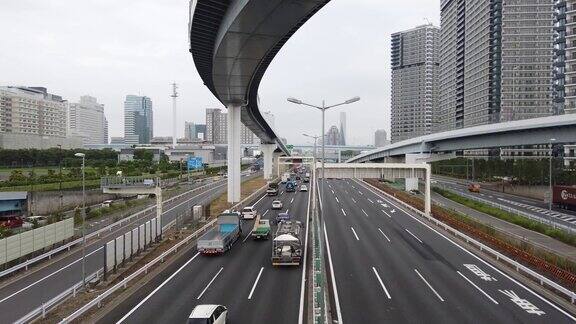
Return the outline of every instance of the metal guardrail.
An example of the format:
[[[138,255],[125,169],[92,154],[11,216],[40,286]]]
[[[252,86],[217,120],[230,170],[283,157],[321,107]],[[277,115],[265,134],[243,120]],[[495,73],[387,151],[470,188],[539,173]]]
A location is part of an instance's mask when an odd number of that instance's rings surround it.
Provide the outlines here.
[[[121,281],[98,296],[62,320],[60,323],[68,323],[76,319],[95,306],[100,306],[103,300],[118,290],[126,288],[129,282],[136,278],[143,273],[146,274],[150,268],[160,262],[164,262],[164,259],[173,253],[176,253],[179,249],[211,228],[217,222],[217,218],[215,218],[193,233],[151,261],[145,264],[144,266],[128,276]],[[261,195],[266,191],[267,187],[266,186],[261,188],[231,208],[234,209],[240,209],[248,202],[252,201],[257,197]]]
[[[542,213],[542,217],[532,214],[523,211],[488,200],[483,198],[460,192],[455,193],[469,199],[475,200],[479,202],[487,204],[491,206],[508,212],[520,216],[525,217],[543,224],[564,230],[565,230],[573,234],[576,230],[576,224],[566,223],[568,224],[563,224],[559,221],[563,221],[549,215],[543,214]],[[447,190],[454,192],[454,191],[450,189],[443,186],[442,189]]]
[[[84,238],[80,237],[80,238],[33,258],[0,272],[0,278],[22,269],[28,270],[28,267],[44,259],[51,259],[52,256],[65,250],[69,250],[74,246],[82,243]],[[132,222],[135,218],[139,218],[149,212],[154,210],[156,207],[155,205],[147,208],[107,226],[86,235],[86,240],[91,238],[97,236],[107,231],[111,231],[115,227],[121,226],[126,223]],[[191,190],[173,197],[165,201],[164,203],[170,202],[183,196],[200,190],[209,189],[209,187],[219,184],[219,180],[211,183]]]
[[[75,297],[77,293],[83,289],[83,283],[84,282],[80,281],[73,286],[51,299],[27,314],[23,317],[14,322],[16,324],[27,323],[39,317],[44,319],[48,311],[55,307],[59,305],[66,299],[70,297]],[[103,268],[101,268],[94,273],[86,277],[86,281],[87,283],[91,281],[99,279],[103,273]]]
[[[486,245],[476,240],[431,216],[428,216],[419,210],[407,204],[395,197],[363,181],[362,180],[361,184],[371,190],[368,186],[374,189],[412,211],[425,218],[429,221],[434,223],[438,226],[451,233],[455,236],[464,239],[468,244],[472,244],[479,248],[482,252],[491,254],[498,260],[502,260],[514,267],[518,273],[523,273],[531,277],[541,285],[543,286],[547,286],[563,294],[574,304],[576,300],[576,293],[544,276],[527,267]]]

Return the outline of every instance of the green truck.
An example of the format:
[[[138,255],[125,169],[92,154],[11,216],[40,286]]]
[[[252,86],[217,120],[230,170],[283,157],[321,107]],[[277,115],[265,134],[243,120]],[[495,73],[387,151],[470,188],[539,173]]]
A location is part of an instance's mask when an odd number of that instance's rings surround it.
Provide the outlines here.
[[[270,229],[270,224],[268,219],[260,219],[260,215],[258,214],[255,221],[251,236],[255,239],[268,239],[270,235],[271,227]]]

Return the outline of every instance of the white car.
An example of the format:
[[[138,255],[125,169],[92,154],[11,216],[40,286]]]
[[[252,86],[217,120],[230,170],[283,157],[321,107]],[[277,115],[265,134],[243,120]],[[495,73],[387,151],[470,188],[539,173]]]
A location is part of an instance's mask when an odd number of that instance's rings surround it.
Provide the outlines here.
[[[212,305],[207,304],[203,305],[198,305],[194,308],[189,316],[187,323],[190,324],[225,324],[226,322],[228,312],[226,307],[221,305]]]
[[[248,206],[243,208],[242,213],[243,219],[254,219],[256,216],[256,211],[253,206]]]
[[[272,203],[272,209],[282,209],[283,207],[283,205],[281,201],[279,200],[274,200]]]
[[[302,185],[300,188],[300,191],[307,191],[307,186],[306,185]]]

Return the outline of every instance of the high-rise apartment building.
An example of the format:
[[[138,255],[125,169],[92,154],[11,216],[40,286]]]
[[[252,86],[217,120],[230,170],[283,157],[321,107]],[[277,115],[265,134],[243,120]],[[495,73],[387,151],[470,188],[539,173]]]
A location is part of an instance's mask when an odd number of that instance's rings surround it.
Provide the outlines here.
[[[435,114],[435,131],[442,131],[485,124],[546,116],[552,114],[554,45],[554,0],[441,0],[441,27],[439,53],[440,69],[440,93],[439,104]]]
[[[391,119],[392,141],[396,142],[431,133],[433,112],[438,102],[438,61],[437,48],[439,29],[431,24],[421,26],[408,30],[392,34],[391,47],[392,81],[391,106]]]
[[[376,130],[374,134],[374,146],[377,147],[383,147],[389,144],[390,143],[387,138],[387,134],[386,130],[382,129],[378,129],[380,130]]]
[[[222,113],[221,109],[206,109],[206,135],[205,140],[214,144],[227,144],[227,118],[226,113]]]
[[[576,21],[576,0],[555,0],[555,35],[554,88],[554,114],[572,113],[576,113],[576,28],[574,24]]]
[[[206,119],[205,140],[214,144],[227,144],[227,113],[221,111],[221,109],[206,109]],[[256,144],[256,137],[254,133],[248,128],[243,124],[241,126],[241,141],[240,139],[241,144]]]
[[[347,141],[347,122],[346,113],[341,111],[339,116],[340,118],[340,137],[339,144],[342,145],[346,145]]]
[[[89,96],[81,96],[80,102],[69,104],[68,121],[69,132],[82,138],[83,144],[104,144],[108,142],[107,127],[108,129],[107,121],[104,115],[104,105],[98,103],[96,98]]]
[[[0,87],[0,133],[28,134],[32,135],[62,137],[66,137],[67,133],[66,119],[67,103],[62,97],[48,93],[46,88],[40,87],[9,87]]]
[[[153,113],[152,102],[149,97],[143,96],[127,95],[124,104],[124,133],[125,143],[129,145],[144,144],[149,144],[153,136]]]

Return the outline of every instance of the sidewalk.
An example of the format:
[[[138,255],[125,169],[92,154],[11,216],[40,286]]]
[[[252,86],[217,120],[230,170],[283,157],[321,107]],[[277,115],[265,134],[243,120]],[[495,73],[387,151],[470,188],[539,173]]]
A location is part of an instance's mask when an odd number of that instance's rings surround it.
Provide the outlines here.
[[[512,235],[532,243],[535,245],[551,251],[576,263],[576,248],[547,236],[524,228],[520,226],[513,224],[507,222],[477,211],[466,206],[462,205],[433,192],[432,195],[432,200],[443,207],[455,210],[459,212],[475,219],[483,223],[503,232],[512,234]]]

